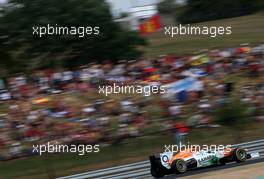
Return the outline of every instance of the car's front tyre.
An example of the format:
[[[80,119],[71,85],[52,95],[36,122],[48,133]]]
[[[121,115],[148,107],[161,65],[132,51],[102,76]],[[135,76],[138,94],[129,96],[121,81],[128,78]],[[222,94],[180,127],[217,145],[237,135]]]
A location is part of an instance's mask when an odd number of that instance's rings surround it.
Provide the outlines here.
[[[233,152],[233,157],[234,161],[239,162],[239,163],[242,162],[246,161],[247,158],[247,154],[246,150],[240,148],[236,148]]]

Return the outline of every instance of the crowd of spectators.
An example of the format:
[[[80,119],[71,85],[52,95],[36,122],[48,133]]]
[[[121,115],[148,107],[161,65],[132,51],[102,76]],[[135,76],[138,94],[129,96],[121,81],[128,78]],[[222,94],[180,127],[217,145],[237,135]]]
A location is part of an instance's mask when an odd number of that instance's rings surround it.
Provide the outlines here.
[[[56,141],[62,143],[78,143],[110,145],[122,142],[128,138],[148,135],[147,131],[154,131],[149,129],[153,122],[159,124],[155,132],[174,129],[177,137],[188,133],[188,128],[197,127],[220,127],[213,120],[212,111],[224,104],[233,91],[245,103],[249,104],[256,121],[264,121],[264,44],[252,47],[245,45],[240,47],[223,49],[216,48],[202,51],[198,54],[186,55],[180,57],[169,55],[151,59],[141,59],[114,63],[110,61],[105,61],[101,63],[94,63],[76,68],[56,70],[52,69],[45,69],[37,70],[29,75],[22,73],[6,78],[0,79],[0,149],[2,158],[11,158],[27,154],[30,155],[32,150],[32,143],[41,143],[49,141]],[[151,85],[168,85],[190,77],[196,80],[192,88],[173,92],[169,94],[148,96],[140,95],[119,95],[113,94],[106,98],[98,93],[98,86],[116,83],[120,85],[130,84]],[[155,117],[151,108],[156,110],[158,106],[160,119],[153,120]]]

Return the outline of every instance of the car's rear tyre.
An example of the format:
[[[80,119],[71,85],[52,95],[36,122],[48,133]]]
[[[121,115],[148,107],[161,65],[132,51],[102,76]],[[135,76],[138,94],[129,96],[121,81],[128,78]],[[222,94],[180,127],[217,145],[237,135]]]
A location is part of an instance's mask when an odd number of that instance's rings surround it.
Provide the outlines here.
[[[247,157],[247,153],[246,150],[240,148],[236,148],[238,149],[235,149],[233,153],[233,157],[234,161],[238,162],[242,162],[246,161]]]
[[[178,160],[173,161],[172,166],[172,170],[177,174],[183,173],[186,172],[187,168],[187,165],[185,161],[181,159],[176,159]]]
[[[157,166],[156,168],[152,167],[151,168],[151,175],[155,178],[160,178],[164,176],[164,174]]]

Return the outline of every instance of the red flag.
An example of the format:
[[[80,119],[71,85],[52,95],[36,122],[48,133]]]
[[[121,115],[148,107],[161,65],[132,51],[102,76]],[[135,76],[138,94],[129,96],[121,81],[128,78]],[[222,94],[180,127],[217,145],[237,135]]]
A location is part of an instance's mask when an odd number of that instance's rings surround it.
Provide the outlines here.
[[[151,17],[151,18],[145,21],[139,25],[139,29],[142,34],[147,34],[155,32],[161,28],[161,22],[160,17],[158,14]]]

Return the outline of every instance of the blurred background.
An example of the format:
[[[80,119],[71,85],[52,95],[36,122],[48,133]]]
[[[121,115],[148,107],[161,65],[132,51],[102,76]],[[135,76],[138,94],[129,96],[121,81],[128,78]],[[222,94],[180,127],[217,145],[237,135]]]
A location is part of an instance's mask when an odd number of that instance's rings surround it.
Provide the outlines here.
[[[165,144],[175,144],[188,141],[193,144],[231,144],[263,138],[264,108],[264,3],[260,0],[207,1],[197,0],[73,0],[0,0],[0,7],[0,178],[53,178],[117,165],[146,160],[150,154],[163,151]],[[180,23],[201,26],[232,26],[232,35],[212,38],[207,36],[184,36],[173,38],[164,35],[163,27],[167,25],[176,25]],[[61,153],[38,156],[32,152],[32,145],[41,144],[54,141],[64,145],[77,144],[100,144],[100,152],[80,156],[70,153]],[[45,26],[48,24],[66,26],[100,26],[100,35],[81,38],[67,35],[33,36],[32,26]],[[159,94],[148,96],[141,94],[126,95],[122,94],[112,94],[107,97],[98,93],[98,86],[114,84],[123,85],[165,85],[168,90],[166,94]]]

